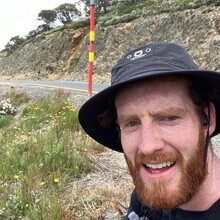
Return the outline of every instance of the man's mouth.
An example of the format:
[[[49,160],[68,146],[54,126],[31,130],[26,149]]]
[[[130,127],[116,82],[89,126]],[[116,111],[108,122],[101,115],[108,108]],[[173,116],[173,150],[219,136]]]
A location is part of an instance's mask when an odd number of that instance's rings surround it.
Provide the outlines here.
[[[173,161],[167,161],[169,162],[164,162],[156,164],[154,163],[147,163],[144,165],[147,171],[152,174],[154,173],[155,174],[157,173],[160,174],[158,173],[162,174],[162,173],[166,174],[163,172],[167,171],[175,165],[175,162]]]
[[[145,164],[146,167],[152,169],[159,169],[167,167],[172,167],[170,166],[174,165],[175,162],[171,161],[167,161],[169,162],[165,162],[157,164],[151,164],[149,163]]]

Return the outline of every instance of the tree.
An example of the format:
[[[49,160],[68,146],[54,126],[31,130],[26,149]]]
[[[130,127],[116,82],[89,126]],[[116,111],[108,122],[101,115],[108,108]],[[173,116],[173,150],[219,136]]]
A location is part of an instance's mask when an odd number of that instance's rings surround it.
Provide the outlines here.
[[[106,14],[108,12],[108,8],[110,5],[111,7],[114,2],[114,0],[96,0],[95,3],[95,12],[96,16],[100,16]],[[90,0],[81,0],[81,1],[84,5],[84,11],[86,15],[89,15],[90,4]]]
[[[25,42],[25,39],[21,37],[18,35],[13,37],[12,37],[8,43],[7,44],[6,46],[5,44],[5,50],[9,52],[7,53],[10,53],[15,50],[21,45]]]
[[[26,37],[26,39],[30,39],[33,38],[39,34],[44,32],[48,31],[48,27],[49,28],[46,24],[41,24],[43,25],[39,25],[36,30],[34,30],[30,31]]]
[[[16,36],[11,38],[9,42],[11,45],[22,45],[24,42],[25,41],[24,38],[23,38],[18,35]]]
[[[54,22],[56,21],[56,15],[57,15],[55,10],[41,10],[38,14],[38,20],[41,20],[46,23],[46,24],[48,28],[48,30],[54,26]]]
[[[81,0],[81,3],[82,1],[84,8],[83,6],[84,13],[88,16],[89,15],[90,5],[90,0]]]
[[[81,12],[78,10],[74,4],[66,3],[63,4],[54,9],[56,13],[56,19],[61,22],[61,23],[65,25],[66,24],[77,18],[79,18],[81,16]]]
[[[112,2],[113,1],[99,0],[98,0],[95,8],[97,14],[100,15],[106,14],[108,12],[107,7],[110,6],[111,6]]]

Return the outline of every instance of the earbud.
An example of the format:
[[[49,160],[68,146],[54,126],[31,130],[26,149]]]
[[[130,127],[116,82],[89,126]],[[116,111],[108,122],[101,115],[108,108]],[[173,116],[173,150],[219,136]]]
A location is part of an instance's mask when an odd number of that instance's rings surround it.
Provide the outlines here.
[[[203,119],[203,125],[206,126],[210,123],[209,122],[208,116],[205,112],[204,114]]]

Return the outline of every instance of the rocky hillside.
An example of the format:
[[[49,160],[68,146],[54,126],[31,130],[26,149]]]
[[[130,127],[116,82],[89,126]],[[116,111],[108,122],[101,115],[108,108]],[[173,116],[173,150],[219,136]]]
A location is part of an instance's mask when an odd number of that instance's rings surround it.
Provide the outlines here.
[[[212,4],[208,5],[204,5],[198,8],[172,11],[145,15],[135,19],[113,25],[106,25],[96,22],[95,56],[93,80],[96,82],[109,82],[109,74],[112,67],[124,52],[130,49],[148,42],[164,41],[175,42],[180,44],[187,48],[189,52],[197,63],[201,67],[220,71],[220,6]],[[87,21],[84,25],[77,29],[69,27],[62,27],[40,35],[33,39],[27,42],[8,56],[0,58],[0,75],[10,78],[25,77],[35,79],[50,79],[53,75],[57,78],[69,80],[87,80],[88,68],[89,32],[89,24]]]

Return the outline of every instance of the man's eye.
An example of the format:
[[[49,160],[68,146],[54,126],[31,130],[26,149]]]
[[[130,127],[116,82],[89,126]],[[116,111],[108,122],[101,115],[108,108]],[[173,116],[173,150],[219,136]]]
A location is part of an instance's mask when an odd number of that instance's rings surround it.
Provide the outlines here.
[[[175,121],[180,117],[176,116],[165,116],[163,117],[159,120],[166,122],[174,122]]]
[[[126,126],[128,127],[132,127],[138,125],[140,123],[137,121],[131,121],[127,123]]]
[[[168,116],[167,119],[169,121],[173,121],[177,119],[177,116]]]

